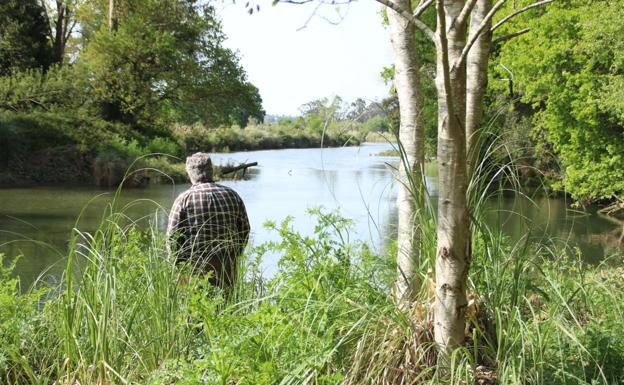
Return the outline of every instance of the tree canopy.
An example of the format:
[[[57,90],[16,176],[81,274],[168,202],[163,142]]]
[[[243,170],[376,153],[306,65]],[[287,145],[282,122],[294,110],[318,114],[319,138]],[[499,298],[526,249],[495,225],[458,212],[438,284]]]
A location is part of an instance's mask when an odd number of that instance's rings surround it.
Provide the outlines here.
[[[621,37],[624,33],[624,24],[621,10],[624,5],[624,0],[610,1],[578,1],[556,2],[540,16],[531,15],[518,22],[530,28],[530,32],[505,44],[493,64],[497,73],[494,77],[503,78],[511,76],[502,66],[506,67],[513,77],[514,90],[520,94],[522,102],[528,104],[532,111],[533,135],[542,149],[552,149],[563,171],[559,187],[571,193],[574,198],[584,201],[611,199],[624,194],[624,42]],[[501,82],[492,82],[503,92],[507,92],[507,85]],[[509,25],[509,31],[513,30],[514,25]]]
[[[0,3],[0,76],[8,75],[11,71],[37,68],[45,70],[50,65],[52,58],[52,52],[48,40],[45,10],[37,0],[5,0]]]
[[[20,1],[12,0],[0,5],[1,35],[0,58],[0,88],[7,90],[0,98],[0,107],[15,112],[25,112],[36,109],[52,112],[59,105],[72,106],[72,110],[58,109],[59,113],[77,113],[127,125],[142,135],[164,135],[172,124],[199,122],[210,127],[234,124],[245,126],[250,117],[262,120],[264,113],[258,89],[250,83],[236,53],[224,47],[221,26],[212,6],[193,0],[177,0],[57,1],[55,7],[44,8],[37,0]],[[53,60],[52,52],[62,52],[66,56],[56,61],[59,65],[67,63],[69,68],[62,71],[49,67]],[[64,48],[58,48],[60,38]],[[65,45],[71,47],[65,53]]]

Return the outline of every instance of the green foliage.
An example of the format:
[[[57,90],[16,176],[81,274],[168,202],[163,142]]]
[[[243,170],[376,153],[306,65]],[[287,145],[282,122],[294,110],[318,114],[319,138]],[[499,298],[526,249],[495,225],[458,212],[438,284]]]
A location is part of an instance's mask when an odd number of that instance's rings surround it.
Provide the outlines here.
[[[373,255],[365,244],[349,242],[350,221],[334,213],[311,210],[318,223],[313,234],[305,236],[292,229],[289,219],[280,224],[268,223],[278,237],[249,251],[237,284],[227,297],[209,284],[206,277],[190,276],[184,266],[176,266],[167,254],[162,233],[129,221],[123,212],[116,212],[113,205],[99,229],[91,235],[76,232],[71,242],[63,286],[52,288],[44,308],[37,307],[42,291],[18,293],[17,281],[10,277],[10,268],[3,271],[0,281],[0,378],[7,383],[51,383],[55,382],[181,384],[273,384],[277,383],[368,384],[418,379],[420,383],[471,383],[483,380],[472,368],[484,366],[492,371],[499,384],[533,383],[554,385],[615,384],[623,382],[624,336],[617,332],[624,310],[624,287],[621,281],[622,269],[607,265],[587,266],[569,253],[538,245],[511,244],[508,238],[480,227],[475,232],[474,261],[469,288],[472,300],[468,310],[469,345],[456,353],[450,379],[421,360],[431,353],[428,283],[430,278],[424,271],[423,303],[416,303],[410,313],[398,308],[390,296],[395,269],[388,257]],[[267,256],[279,259],[276,275],[267,280],[260,275],[260,261]],[[423,244],[429,253],[435,249],[435,241]]]
[[[47,69],[51,62],[51,47],[48,41],[47,24],[45,17],[45,10],[38,0],[5,0],[0,3],[0,76],[4,76],[15,70],[34,69]]]
[[[176,143],[169,139],[165,138],[158,137],[150,140],[147,144],[146,148],[148,153],[159,153],[171,155],[178,156],[182,155],[180,146]]]
[[[11,276],[12,271],[19,258],[17,258],[6,268],[4,262],[4,256],[0,253],[0,374],[0,379],[4,379],[11,368],[15,356],[25,345],[27,340],[32,334],[34,330],[33,328],[41,317],[41,315],[38,310],[38,304],[45,292],[44,290],[38,290],[24,294],[20,293],[19,279]]]
[[[128,136],[127,129],[123,126],[111,124],[100,120],[78,117],[72,114],[53,113],[34,111],[26,113],[20,113],[0,112],[0,144],[3,156],[7,159],[17,158],[21,155],[34,151],[62,146],[76,146],[80,148],[96,148],[103,143],[110,141],[117,135]]]
[[[379,116],[375,116],[364,122],[363,130],[368,133],[369,132],[391,132],[392,128],[387,118],[377,115]]]
[[[0,111],[5,110],[16,112],[57,112],[66,114],[70,113],[77,117],[88,115],[85,110],[88,105],[87,95],[85,91],[89,86],[88,75],[82,67],[64,66],[66,67],[53,67],[44,72],[39,69],[20,71],[0,78]]]
[[[125,164],[137,157],[155,151],[183,157],[186,149],[172,139],[171,127],[178,123],[191,124],[196,122],[211,127],[237,125],[244,127],[251,120],[262,121],[264,115],[259,90],[249,82],[236,54],[223,46],[224,35],[213,7],[207,4],[186,0],[158,0],[114,1],[113,26],[108,25],[108,1],[61,1],[44,10],[42,3],[34,0],[9,0],[0,5],[0,152],[0,171],[3,181],[38,182],[83,181],[87,179],[83,174],[96,173],[89,164],[93,158]],[[80,28],[80,34],[69,35],[65,57],[55,58],[59,65],[51,67],[51,42],[55,42],[54,55],[63,55],[52,30],[58,29],[54,5],[68,7],[66,34],[75,20]],[[70,161],[58,163],[62,176],[48,178],[39,171],[41,159],[56,160],[71,147],[73,157],[86,160],[79,163],[80,170],[75,170]]]
[[[282,121],[276,124],[253,124],[243,129],[235,127],[214,129],[210,129],[200,124],[188,125],[177,125],[174,129],[174,136],[178,142],[182,144],[188,153],[199,151],[234,151],[291,148],[307,148],[324,146],[331,147],[358,144],[363,140],[367,132],[360,124],[348,121],[335,121],[326,125],[315,119],[309,119],[305,122],[312,125],[308,127],[301,118],[293,122]]]
[[[93,77],[92,94],[94,101],[103,105],[103,116],[107,119],[130,124],[149,134],[156,126],[178,121],[190,122],[199,121],[212,126],[236,122],[243,125],[253,116],[261,120],[264,115],[258,90],[246,80],[246,76],[235,54],[222,46],[223,36],[212,6],[179,0],[142,0],[134,2],[121,2],[116,5],[116,26],[111,33],[97,15],[106,14],[107,3],[95,3],[93,11],[83,18],[91,33],[85,49],[79,59],[89,70]]]
[[[554,3],[542,16],[522,19],[523,26],[531,28],[531,32],[508,43],[502,47],[497,62],[508,67],[513,75],[515,88],[521,92],[523,102],[531,106],[535,110],[533,135],[544,150],[551,146],[564,170],[560,186],[578,200],[589,201],[614,198],[624,192],[624,122],[622,113],[624,105],[620,96],[624,77],[624,47],[617,37],[624,33],[621,12],[622,2],[590,2],[571,1],[563,3]],[[499,65],[495,77],[509,77]]]
[[[98,152],[98,159],[106,161],[123,160],[132,161],[137,158],[145,155],[149,152],[139,144],[137,140],[127,140],[117,137],[106,144],[99,147]]]

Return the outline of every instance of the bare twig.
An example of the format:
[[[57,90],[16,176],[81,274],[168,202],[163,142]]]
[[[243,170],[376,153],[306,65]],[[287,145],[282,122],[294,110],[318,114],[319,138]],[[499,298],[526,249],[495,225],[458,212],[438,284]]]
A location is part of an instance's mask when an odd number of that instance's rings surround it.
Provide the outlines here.
[[[422,0],[412,15],[411,10],[403,9],[390,0],[375,0],[379,3],[393,10],[398,13],[410,22],[412,22],[428,37],[433,41],[435,41],[435,33],[423,22],[418,18],[427,7],[432,4],[434,0]],[[357,0],[277,0],[276,3],[294,4],[297,5],[305,4],[313,2],[319,2],[313,13],[303,26],[298,29],[299,30],[304,29],[322,5],[343,5],[352,3]],[[338,24],[326,18],[324,18],[332,24]]]
[[[310,22],[314,17],[317,13],[319,9],[323,4],[322,0],[321,2],[320,0],[314,9],[314,10],[310,15],[306,21],[302,26],[297,29],[297,31],[300,31],[306,28]]]
[[[497,38],[492,41],[492,48],[501,43],[527,33],[530,31],[530,28],[526,28],[521,30],[520,30]]]
[[[282,3],[289,4],[301,5],[317,1],[319,0],[280,0],[276,2],[278,3]],[[321,4],[328,5],[343,5],[348,4],[355,1],[356,0],[342,0],[338,1],[320,1]]]
[[[495,30],[512,18],[533,8],[538,7],[552,2],[555,0],[542,0],[524,7],[503,18],[495,24],[493,26],[490,30],[493,31]]]

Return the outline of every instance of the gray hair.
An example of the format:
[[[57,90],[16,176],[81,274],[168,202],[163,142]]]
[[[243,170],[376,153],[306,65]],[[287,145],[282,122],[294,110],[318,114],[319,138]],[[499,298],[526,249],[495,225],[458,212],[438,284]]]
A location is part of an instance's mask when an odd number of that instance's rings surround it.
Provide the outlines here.
[[[186,170],[192,183],[194,184],[199,183],[205,183],[213,181],[213,172],[212,163],[209,154],[200,152],[198,152],[186,158]]]

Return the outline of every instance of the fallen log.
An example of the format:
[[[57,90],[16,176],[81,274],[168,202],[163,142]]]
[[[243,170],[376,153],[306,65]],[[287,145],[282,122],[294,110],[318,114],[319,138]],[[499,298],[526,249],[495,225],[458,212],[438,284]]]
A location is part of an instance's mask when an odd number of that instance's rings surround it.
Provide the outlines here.
[[[220,170],[222,175],[233,173],[240,170],[245,170],[250,167],[256,166],[259,164],[256,162],[252,162],[250,163],[244,163],[237,166],[229,167],[224,167]]]

